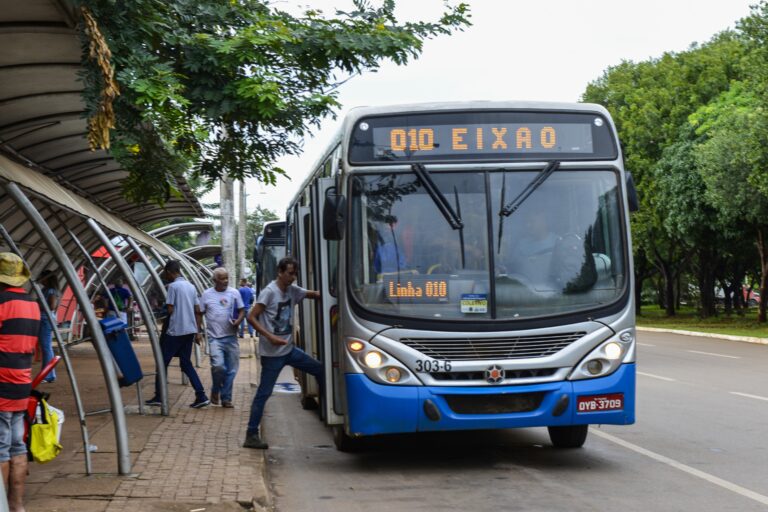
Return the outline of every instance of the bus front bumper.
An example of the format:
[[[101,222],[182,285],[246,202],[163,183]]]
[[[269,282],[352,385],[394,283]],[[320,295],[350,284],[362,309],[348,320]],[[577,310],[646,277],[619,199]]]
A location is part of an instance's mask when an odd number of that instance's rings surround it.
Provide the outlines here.
[[[625,425],[635,423],[635,364],[623,364],[615,373],[605,377],[583,380],[512,386],[454,387],[391,386],[375,383],[363,374],[346,374],[348,427],[350,436],[426,431],[492,429],[589,424],[610,424]],[[522,412],[506,412],[509,407]],[[482,412],[475,411],[475,407],[483,408]]]

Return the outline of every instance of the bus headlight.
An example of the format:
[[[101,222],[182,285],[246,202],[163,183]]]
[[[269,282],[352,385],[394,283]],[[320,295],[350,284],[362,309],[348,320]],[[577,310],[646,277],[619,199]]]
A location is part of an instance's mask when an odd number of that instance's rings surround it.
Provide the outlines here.
[[[360,352],[365,346],[363,342],[359,340],[353,340],[348,343],[349,350],[353,352]]]
[[[376,351],[369,351],[364,357],[364,361],[366,365],[370,368],[374,369],[380,367],[383,361],[382,354]]]
[[[634,336],[626,331],[617,336],[612,337],[595,348],[576,366],[569,377],[570,380],[578,380],[606,376],[616,371],[632,348],[634,343]]]
[[[392,383],[396,383],[401,379],[402,375],[401,371],[395,367],[390,367],[385,370],[385,377],[388,382]]]
[[[348,338],[345,344],[347,349],[346,354],[346,372],[363,373],[375,383],[390,385],[423,385],[416,376],[399,360],[380,348],[358,338]]]

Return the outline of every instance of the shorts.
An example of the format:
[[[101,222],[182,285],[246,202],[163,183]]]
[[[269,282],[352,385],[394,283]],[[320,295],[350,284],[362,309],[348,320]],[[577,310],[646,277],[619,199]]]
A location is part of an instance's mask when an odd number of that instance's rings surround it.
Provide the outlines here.
[[[8,462],[12,457],[27,454],[27,449],[24,440],[24,411],[10,412],[0,411],[0,463]]]

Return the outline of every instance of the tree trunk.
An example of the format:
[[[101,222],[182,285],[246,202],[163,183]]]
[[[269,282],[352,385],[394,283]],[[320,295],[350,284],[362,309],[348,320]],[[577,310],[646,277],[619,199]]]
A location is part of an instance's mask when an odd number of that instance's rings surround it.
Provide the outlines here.
[[[249,268],[248,263],[245,258],[246,250],[247,207],[246,202],[245,180],[239,181],[239,205],[238,228],[237,257],[239,272],[239,278],[248,278],[246,268]],[[238,287],[239,279],[235,280],[233,275],[231,286]]]
[[[223,266],[227,269],[231,282],[235,279],[236,273],[235,237],[234,228],[234,181],[224,172],[220,184],[221,229],[222,231],[222,248]]]
[[[768,278],[768,255],[766,249],[764,233],[762,227],[757,229],[757,246],[760,259],[761,274],[760,275],[760,297],[761,299],[759,304],[758,319],[759,323],[766,323],[766,297]]]
[[[642,308],[642,286],[645,278],[641,275],[635,274],[635,291],[634,289],[635,296],[635,312],[636,316],[642,316],[641,306]]]

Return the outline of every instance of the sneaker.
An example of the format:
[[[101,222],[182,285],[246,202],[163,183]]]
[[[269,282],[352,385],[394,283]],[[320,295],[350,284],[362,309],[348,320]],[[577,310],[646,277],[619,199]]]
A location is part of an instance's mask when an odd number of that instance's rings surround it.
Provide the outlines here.
[[[212,392],[210,398],[210,403],[214,405],[219,405],[220,401],[220,394],[217,392]]]
[[[234,408],[234,406],[232,402],[228,400],[222,400],[222,402],[221,404],[223,408]]]
[[[210,400],[207,398],[197,398],[189,407],[196,409],[202,408],[207,406],[210,404]]]
[[[255,434],[247,434],[243,447],[247,448],[258,449],[268,449],[268,444],[261,439],[257,433]]]
[[[161,406],[162,404],[161,400],[159,398],[155,397],[145,401],[145,405],[150,406]]]

